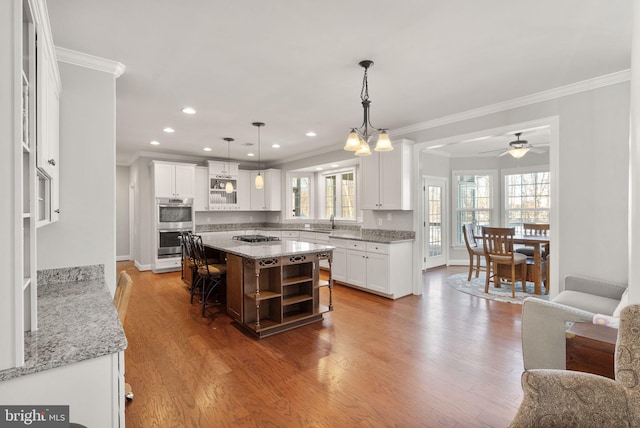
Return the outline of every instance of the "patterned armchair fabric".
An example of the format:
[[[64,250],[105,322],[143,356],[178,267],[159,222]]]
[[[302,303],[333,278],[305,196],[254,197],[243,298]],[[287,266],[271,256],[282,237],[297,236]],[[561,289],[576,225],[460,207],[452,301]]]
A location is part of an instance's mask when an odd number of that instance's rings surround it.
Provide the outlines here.
[[[585,373],[562,370],[533,370],[525,371],[522,376],[522,385],[524,393],[523,401],[510,427],[574,427],[579,428],[598,427],[640,427],[640,305],[631,305],[622,310],[615,355],[615,381],[601,376]]]

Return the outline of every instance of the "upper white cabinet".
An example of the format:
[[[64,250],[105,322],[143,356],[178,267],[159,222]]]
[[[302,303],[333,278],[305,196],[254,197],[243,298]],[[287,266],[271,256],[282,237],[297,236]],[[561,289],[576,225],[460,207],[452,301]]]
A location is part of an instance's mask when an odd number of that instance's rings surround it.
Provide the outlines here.
[[[218,211],[223,210],[225,211],[232,210],[236,211],[240,209],[238,202],[238,163],[214,161],[208,161],[209,177],[209,209]],[[227,192],[227,186],[229,182],[231,186],[231,191]]]
[[[251,175],[250,171],[246,170],[239,170],[238,175],[237,186],[237,197],[238,209],[241,211],[251,211],[251,185],[253,184],[251,181]]]
[[[253,211],[281,211],[281,170],[277,169],[266,169],[268,170],[255,171],[251,171],[250,176],[250,209]],[[259,172],[263,176],[264,184],[263,189],[255,189],[255,179]]]
[[[33,117],[36,124],[36,166],[38,170],[38,227],[59,220],[59,181],[60,173],[59,140],[60,102],[61,82],[53,45],[44,41],[50,40],[50,36],[45,34],[42,26],[35,25],[35,36],[38,41],[35,48],[36,80],[35,90],[36,104],[37,115]]]
[[[155,197],[182,198],[194,198],[195,194],[195,164],[190,164],[176,163],[157,161],[152,161],[154,192]]]
[[[197,166],[195,169],[195,194],[194,198],[193,205],[195,211],[207,211],[209,208],[209,202],[208,198],[209,192],[208,186],[209,176],[209,170],[207,167]]]
[[[373,151],[371,156],[361,157],[362,193],[362,209],[377,210],[412,210],[411,195],[411,155],[413,143],[407,140],[394,141],[394,150],[387,152],[377,152]]]
[[[237,177],[239,170],[239,163],[216,161],[208,161],[209,175],[213,176],[217,178]]]

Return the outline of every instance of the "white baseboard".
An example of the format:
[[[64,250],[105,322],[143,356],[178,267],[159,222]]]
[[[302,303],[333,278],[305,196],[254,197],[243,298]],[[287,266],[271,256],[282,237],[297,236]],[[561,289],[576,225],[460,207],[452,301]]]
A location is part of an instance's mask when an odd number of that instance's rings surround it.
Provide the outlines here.
[[[146,271],[151,270],[151,265],[144,265],[140,264],[136,259],[134,262],[135,267],[139,270],[137,271]]]
[[[125,255],[121,256],[116,256],[116,261],[118,262],[125,261],[129,261],[131,260],[130,255]]]

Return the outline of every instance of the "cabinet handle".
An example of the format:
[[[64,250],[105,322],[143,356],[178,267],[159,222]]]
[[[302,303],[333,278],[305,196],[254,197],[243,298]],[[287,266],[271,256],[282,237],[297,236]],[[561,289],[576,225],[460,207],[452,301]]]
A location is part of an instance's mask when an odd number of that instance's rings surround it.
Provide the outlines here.
[[[52,158],[53,159],[49,159],[48,162],[50,165],[55,166],[56,164],[55,160]]]

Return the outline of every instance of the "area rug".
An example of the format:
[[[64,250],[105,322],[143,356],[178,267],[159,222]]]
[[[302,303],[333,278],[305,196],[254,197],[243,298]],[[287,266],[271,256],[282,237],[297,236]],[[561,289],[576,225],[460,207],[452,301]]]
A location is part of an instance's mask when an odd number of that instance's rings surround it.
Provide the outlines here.
[[[544,294],[540,295],[534,294],[534,286],[532,282],[527,282],[526,293],[522,291],[522,287],[520,282],[517,283],[516,292],[516,297],[512,299],[512,293],[511,286],[504,285],[500,288],[496,288],[493,283],[490,283],[489,293],[484,293],[485,281],[485,274],[481,272],[478,278],[472,277],[471,282],[467,281],[468,273],[451,275],[447,279],[447,284],[457,290],[471,295],[487,299],[518,304],[522,304],[524,298],[533,296],[541,299],[548,300],[549,296]],[[542,286],[542,292],[544,292],[544,286]]]

